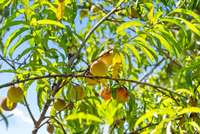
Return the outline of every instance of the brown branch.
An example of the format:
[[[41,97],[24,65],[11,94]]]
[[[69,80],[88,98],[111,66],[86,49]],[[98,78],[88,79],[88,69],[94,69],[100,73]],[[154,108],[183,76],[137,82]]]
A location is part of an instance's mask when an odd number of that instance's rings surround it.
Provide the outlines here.
[[[54,117],[50,117],[50,118],[55,120],[58,124],[59,125],[60,125],[62,130],[64,134],[68,134],[67,133],[64,128],[61,122]]]
[[[171,96],[169,95],[167,95],[166,92],[176,94],[176,95],[184,97],[184,96],[181,95],[177,93],[167,89],[167,88],[159,86],[145,82],[137,81],[138,80],[133,80],[121,78],[114,78],[106,76],[88,76],[81,74],[53,74],[54,75],[48,74],[50,75],[38,76],[34,77],[16,81],[7,83],[2,85],[0,85],[0,88],[7,87],[15,84],[27,82],[25,81],[28,81],[41,79],[48,78],[54,78],[58,77],[69,78],[67,77],[76,78],[85,78],[100,79],[104,79],[116,81],[122,81],[126,82],[135,83],[137,84],[149,86],[162,93],[169,97]]]
[[[47,117],[45,115],[49,108],[51,103],[51,102],[54,100],[51,99],[47,100],[47,101],[44,106],[41,114],[38,120],[39,121],[36,121],[35,127],[33,131],[32,130],[32,134],[37,134],[38,129],[42,126],[41,125],[42,121]],[[66,85],[64,84],[68,84],[66,83],[70,81],[70,80],[66,82],[66,79],[63,83],[62,81],[64,81],[62,79],[58,81],[55,87],[53,85],[52,89],[53,87],[52,91],[53,89],[52,97],[54,97],[59,90],[64,86]]]
[[[79,59],[80,53],[82,49],[85,45],[87,41],[94,31],[105,21],[107,21],[105,20],[109,17],[115,12],[119,10],[118,7],[113,8],[110,12],[109,12],[100,20],[94,25],[86,35],[84,39],[81,44],[76,56],[75,55],[75,59]],[[121,4],[119,4],[120,7],[122,3],[123,3],[122,1]]]
[[[139,81],[143,81],[144,80],[151,75],[154,71],[164,60],[164,58],[162,59],[157,63],[156,63],[152,69],[142,77]],[[138,84],[135,84],[137,85],[133,86],[134,89]]]
[[[138,132],[143,130],[149,127],[154,126],[159,124],[160,123],[156,123],[154,124],[150,123],[145,126],[134,131],[129,133],[130,134],[138,134]]]
[[[96,23],[92,29],[87,33],[83,42],[82,43],[83,46],[87,41],[91,35],[103,22],[112,14],[116,11],[117,11],[117,7],[116,7],[113,9],[107,14],[97,23]]]

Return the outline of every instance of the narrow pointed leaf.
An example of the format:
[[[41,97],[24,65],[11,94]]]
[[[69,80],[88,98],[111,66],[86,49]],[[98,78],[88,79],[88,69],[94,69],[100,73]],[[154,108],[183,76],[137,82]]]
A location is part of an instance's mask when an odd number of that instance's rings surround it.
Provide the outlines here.
[[[17,43],[13,45],[10,49],[9,54],[10,57],[12,57],[14,51],[22,44],[26,41],[32,38],[32,36],[31,35],[27,35],[17,41]]]

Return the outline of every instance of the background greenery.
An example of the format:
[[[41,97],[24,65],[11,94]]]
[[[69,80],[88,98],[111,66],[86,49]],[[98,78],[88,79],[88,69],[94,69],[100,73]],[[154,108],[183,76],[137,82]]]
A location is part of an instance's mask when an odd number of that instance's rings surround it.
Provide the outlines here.
[[[37,95],[37,100],[32,100],[37,102],[41,115],[37,120],[29,108],[29,112],[32,117],[35,127],[32,132],[36,134],[41,125],[48,123],[55,125],[55,134],[64,133],[103,133],[103,129],[107,124],[109,127],[109,133],[148,133],[152,132],[157,133],[196,133],[200,132],[199,103],[200,77],[200,0],[104,0],[106,1],[96,0],[81,1],[70,0],[1,0],[0,3],[0,52],[1,64],[8,64],[10,67],[6,69],[0,69],[0,73],[10,73],[15,75],[11,81],[0,86],[0,88],[8,87],[14,84],[19,85],[26,93],[33,84]],[[101,82],[95,86],[90,86],[85,82],[84,73],[101,52],[112,48],[119,56],[121,61],[116,79],[112,77],[113,73],[111,68],[109,73],[102,78],[107,79],[106,86],[112,89],[114,95],[114,91],[117,86],[125,86],[129,92],[129,100],[124,103],[120,103],[113,97],[110,101],[105,101],[98,95],[102,87]],[[74,84],[82,85],[85,95],[84,99],[75,101],[70,99],[68,92]],[[55,98],[61,98],[65,100],[69,107],[60,112],[55,111],[52,105]],[[1,114],[7,125],[8,121],[2,110]],[[28,105],[25,100],[20,103],[28,109]],[[55,85],[58,87],[55,92]]]

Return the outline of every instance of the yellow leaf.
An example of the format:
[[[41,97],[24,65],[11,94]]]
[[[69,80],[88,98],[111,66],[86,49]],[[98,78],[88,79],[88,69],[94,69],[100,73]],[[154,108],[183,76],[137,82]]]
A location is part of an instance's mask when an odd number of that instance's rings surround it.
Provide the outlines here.
[[[148,15],[148,18],[151,24],[154,24],[154,6],[152,5],[150,9],[150,11]]]
[[[117,78],[118,77],[121,70],[121,65],[123,64],[119,63],[117,63],[113,65],[112,72],[112,76],[113,78]]]
[[[115,65],[117,63],[122,63],[122,61],[120,53],[116,53],[114,56],[113,61],[113,65]]]
[[[61,20],[62,19],[64,15],[65,5],[65,1],[63,0],[62,2],[61,0],[58,2],[57,9],[56,16],[58,20]]]

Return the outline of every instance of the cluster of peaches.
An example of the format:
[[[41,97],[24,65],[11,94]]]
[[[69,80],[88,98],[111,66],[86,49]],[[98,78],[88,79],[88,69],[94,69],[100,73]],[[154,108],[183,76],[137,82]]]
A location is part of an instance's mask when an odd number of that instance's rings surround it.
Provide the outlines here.
[[[114,70],[116,66],[118,67],[120,66],[118,62],[114,63],[113,62],[113,58],[115,58],[118,56],[116,55],[115,55],[112,49],[109,50],[100,54],[99,58],[92,63],[90,67],[89,72],[86,73],[87,76],[105,76],[107,72],[109,67],[112,66],[113,71],[114,69],[113,74],[116,71],[120,71],[118,70]],[[111,99],[112,95],[112,93],[111,89],[110,89],[104,85],[104,82],[106,82],[102,79],[98,79],[86,78],[86,81],[88,85],[94,85],[102,82],[104,86],[100,93],[100,95],[104,100],[108,100]],[[115,89],[114,90],[116,94],[116,100],[120,101],[121,102],[126,102],[128,99],[128,90],[124,87],[119,87]]]
[[[22,101],[24,96],[24,92],[23,91],[20,87],[13,86],[9,88],[7,93],[7,97],[4,98],[1,103],[1,108],[5,111],[11,111],[16,108],[18,102]]]
[[[128,91],[125,87],[121,86],[118,87],[112,90],[106,86],[105,85],[105,79],[101,79],[95,78],[95,75],[96,76],[106,76],[107,73],[110,66],[113,66],[113,59],[115,55],[112,49],[111,49],[101,54],[100,55],[98,59],[93,62],[88,70],[85,74],[86,76],[85,80],[86,80],[87,85],[91,85],[93,86],[100,83],[104,86],[103,87],[99,94],[105,101],[110,100],[112,97],[116,99],[117,101],[122,102],[126,102],[128,99]],[[79,85],[74,85],[72,88],[68,89],[68,93],[67,93],[70,100],[80,100],[84,98],[85,96],[83,87]],[[64,110],[67,105],[66,101],[60,98],[55,99],[55,100],[53,105],[55,110],[60,111]],[[88,76],[91,76],[89,78]],[[94,78],[91,78],[91,77],[94,77]],[[118,67],[118,62],[117,65]],[[112,92],[113,91],[115,92]]]

